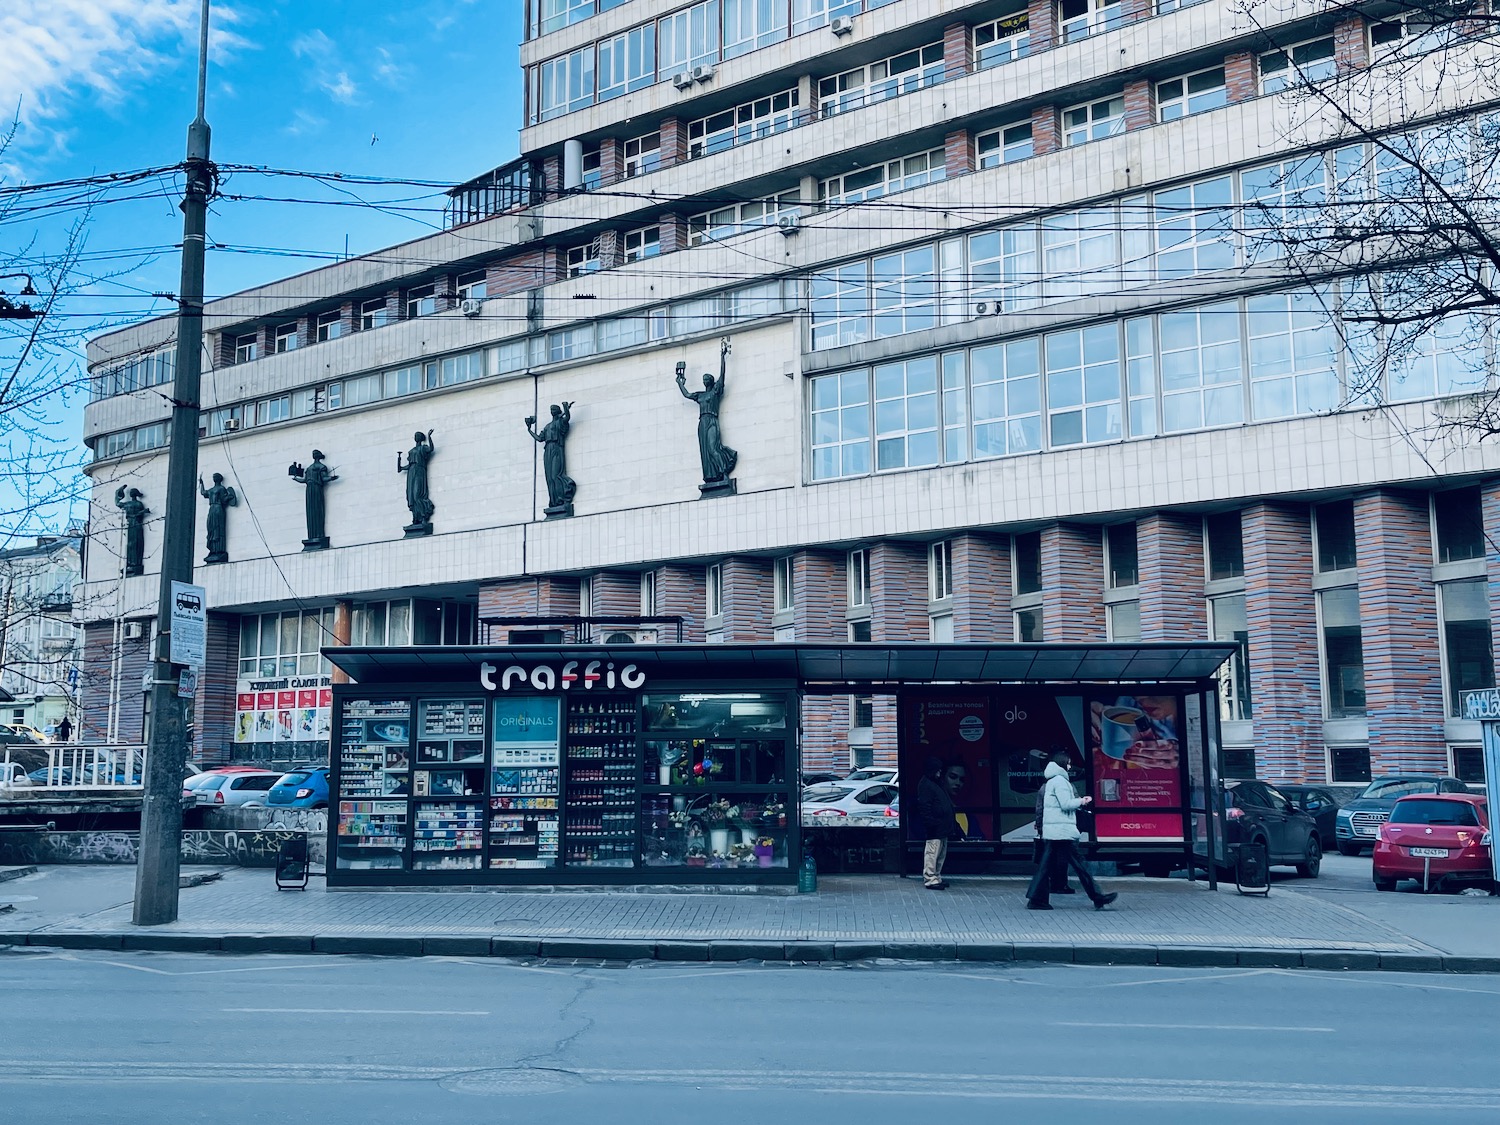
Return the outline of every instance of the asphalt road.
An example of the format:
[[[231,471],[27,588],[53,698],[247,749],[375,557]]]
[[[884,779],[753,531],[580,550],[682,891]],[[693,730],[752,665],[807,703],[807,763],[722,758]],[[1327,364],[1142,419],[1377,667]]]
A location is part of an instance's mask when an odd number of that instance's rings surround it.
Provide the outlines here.
[[[526,965],[499,961],[50,952],[0,953],[0,1117],[9,1125],[156,1125],[160,1123],[382,1125],[434,1121],[729,1125],[793,1122],[923,1125],[944,1120],[1021,1122],[1263,1125],[1273,1119],[1343,1123],[1485,1120],[1500,1114],[1500,978],[1262,970],[1172,970],[1052,966]]]

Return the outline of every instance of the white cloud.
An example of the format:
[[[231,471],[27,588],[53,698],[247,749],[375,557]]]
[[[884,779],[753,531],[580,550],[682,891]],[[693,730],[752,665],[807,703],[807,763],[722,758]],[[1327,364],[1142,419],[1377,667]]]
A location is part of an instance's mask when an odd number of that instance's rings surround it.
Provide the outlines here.
[[[346,70],[341,68],[340,52],[336,42],[320,29],[315,29],[298,37],[291,45],[294,56],[309,63],[315,71],[314,78],[316,85],[335,101],[346,105],[353,104],[358,97],[359,89]]]
[[[68,100],[85,95],[115,101],[126,88],[174,58],[196,50],[199,0],[9,0],[0,7],[0,114],[10,115],[19,103],[23,120],[54,116]],[[244,43],[227,28],[237,21],[233,10],[221,4],[214,6],[211,27],[215,55]]]

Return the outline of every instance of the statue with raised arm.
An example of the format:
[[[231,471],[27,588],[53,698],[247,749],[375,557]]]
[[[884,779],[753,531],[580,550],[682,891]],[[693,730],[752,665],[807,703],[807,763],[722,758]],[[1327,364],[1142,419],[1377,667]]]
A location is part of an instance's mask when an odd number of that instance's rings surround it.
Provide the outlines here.
[[[204,559],[205,564],[215,564],[229,561],[227,551],[227,507],[238,506],[237,494],[234,488],[225,485],[222,473],[213,473],[213,488],[205,488],[201,474],[199,478],[200,493],[209,503],[206,521],[206,540],[207,554]]]
[[[698,405],[699,413],[697,436],[703,480],[699,490],[703,496],[734,493],[735,487],[731,475],[737,462],[738,452],[724,445],[720,425],[720,409],[724,393],[730,342],[726,337],[721,344],[721,368],[717,383],[711,374],[703,374],[703,390],[690,392],[686,386],[686,363],[678,362],[676,370],[676,381],[680,394]]]
[[[306,467],[293,461],[288,470],[289,476],[297,483],[306,486],[305,509],[307,536],[303,541],[303,551],[327,549],[330,545],[326,530],[326,512],[325,491],[328,484],[339,479],[326,464],[323,451],[313,449],[312,460]]]
[[[431,429],[425,435],[418,431],[414,436],[415,445],[406,455],[406,462],[403,466],[401,452],[397,456],[397,473],[406,473],[406,502],[412,517],[411,523],[404,528],[406,537],[418,537],[432,534],[432,516],[436,507],[430,499],[428,466],[435,453]]]
[[[576,490],[576,482],[566,474],[565,443],[570,430],[572,402],[565,401],[559,405],[551,405],[551,421],[538,432],[535,425],[537,418],[533,415],[525,419],[527,430],[534,440],[543,445],[543,466],[548,492],[548,504],[544,512],[548,519],[573,515],[573,500]]]
[[[126,577],[142,575],[144,554],[144,523],[150,511],[142,501],[143,494],[140,489],[132,487],[128,489],[122,485],[116,491],[114,504],[124,512],[125,542],[124,560]]]

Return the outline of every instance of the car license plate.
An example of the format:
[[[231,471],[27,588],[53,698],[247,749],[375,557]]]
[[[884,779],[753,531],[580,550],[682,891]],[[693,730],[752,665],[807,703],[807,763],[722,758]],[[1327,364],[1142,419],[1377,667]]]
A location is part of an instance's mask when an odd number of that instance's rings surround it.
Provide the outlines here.
[[[1447,849],[1441,848],[1419,847],[1413,847],[1409,849],[1409,854],[1415,858],[1447,858],[1449,853]]]

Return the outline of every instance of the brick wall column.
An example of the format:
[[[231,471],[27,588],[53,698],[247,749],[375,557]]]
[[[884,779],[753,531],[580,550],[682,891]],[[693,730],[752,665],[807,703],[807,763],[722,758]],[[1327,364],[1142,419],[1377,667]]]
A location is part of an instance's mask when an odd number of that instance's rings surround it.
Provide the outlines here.
[[[206,625],[206,660],[199,682],[194,708],[194,744],[189,751],[195,761],[207,764],[219,764],[230,762],[233,747],[238,669],[240,620],[238,616],[209,612]]]
[[[657,568],[655,589],[658,615],[679,615],[685,618],[683,625],[683,642],[688,643],[701,643],[704,639],[704,620],[706,613],[706,593],[704,567],[669,564]],[[676,643],[676,629],[668,624],[658,628],[661,643]]]
[[[1058,523],[1041,530],[1041,571],[1043,595],[1043,635],[1047,641],[1083,641],[1104,640],[1107,636],[1102,595],[1104,587],[1104,557],[1100,528]]]
[[[973,38],[972,31],[968,24],[961,22],[945,26],[943,39],[945,79],[949,80],[972,73],[973,59]]]
[[[599,141],[601,186],[606,186],[619,182],[623,177],[623,154],[620,139],[606,136]]]
[[[115,711],[116,725],[113,740],[123,743],[138,743],[143,740],[144,700],[141,684],[150,662],[149,645],[152,623],[149,619],[141,622],[143,629],[141,639],[120,638],[118,642],[119,667],[113,665],[117,650],[113,622],[97,622],[84,625],[83,651],[80,662],[80,711],[77,741],[88,743],[111,742],[110,724],[111,710]]]
[[[1354,504],[1359,576],[1359,608],[1372,775],[1397,772],[1445,773],[1448,765],[1444,729],[1445,705],[1441,672],[1440,633],[1432,574],[1433,563],[1427,494],[1383,489],[1356,496]]]
[[[805,695],[801,704],[802,737],[801,746],[801,763],[803,771],[844,771],[851,765],[848,737],[851,721],[848,696]]]
[[[561,155],[554,154],[545,157],[542,162],[542,174],[544,182],[544,190],[543,197],[544,201],[559,198],[562,194],[562,188],[563,180]]]
[[[1062,147],[1062,133],[1059,107],[1055,105],[1042,105],[1033,108],[1031,117],[1033,150],[1036,155],[1041,155],[1056,152]]]
[[[350,335],[358,329],[358,306],[356,302],[350,301],[343,303],[340,307],[340,320],[341,330],[344,335]]]
[[[1010,605],[1012,585],[1009,538],[997,539],[971,533],[956,535],[949,540],[954,586],[952,597],[954,637],[956,641],[979,643],[1007,643],[1013,640],[1013,623]]]
[[[664,168],[686,161],[688,157],[688,122],[676,117],[668,117],[662,121],[659,128],[660,138],[660,166]]]
[[[352,625],[353,603],[345,598],[335,602],[333,620],[333,634],[331,645],[348,647],[352,640]],[[348,674],[335,667],[331,675],[332,683],[339,684],[351,682]]]
[[[1204,568],[1202,522],[1199,517],[1157,512],[1137,520],[1138,583],[1142,641],[1165,641],[1198,640],[1207,638],[1207,614],[1204,593]]]
[[[795,593],[793,618],[797,641],[827,641],[844,643],[848,635],[845,615],[847,604],[845,557],[842,553],[822,551],[800,551],[793,555],[793,580]]]
[[[1154,5],[1153,0],[1122,0],[1122,18],[1127,22],[1149,18],[1154,14]]]
[[[1336,22],[1334,29],[1335,61],[1338,71],[1343,72],[1367,67],[1370,62],[1369,42],[1365,21],[1358,15]]]
[[[871,637],[874,642],[926,642],[929,638],[927,551],[926,544],[891,541],[873,544],[866,552],[870,575]]]
[[[1226,56],[1224,63],[1226,79],[1227,100],[1231,103],[1247,101],[1258,96],[1256,56],[1248,52],[1238,52]]]
[[[723,640],[727,642],[744,642],[771,641],[773,633],[771,622],[774,596],[771,559],[736,555],[721,561],[721,579],[723,587]]]
[[[662,216],[659,222],[659,240],[661,252],[666,253],[686,249],[688,245],[688,229],[686,220],[682,216],[668,214]]]
[[[443,274],[433,279],[435,308],[436,312],[448,311],[454,308],[456,301],[454,283],[454,277],[450,274]]]
[[[1028,19],[1030,50],[1032,54],[1051,47],[1057,39],[1057,15],[1056,0],[1028,0]]]
[[[1303,505],[1259,503],[1241,511],[1251,694],[1258,777],[1325,779],[1319,653],[1315,597],[1311,587],[1313,556],[1309,510]]]
[[[1124,89],[1125,117],[1127,130],[1146,128],[1156,123],[1156,108],[1153,83],[1146,79],[1125,82]]]
[[[975,147],[973,137],[967,128],[949,132],[945,139],[945,174],[948,179],[973,172],[976,167]]]
[[[592,613],[597,616],[636,616],[640,614],[640,573],[632,571],[606,571],[592,575]]]

